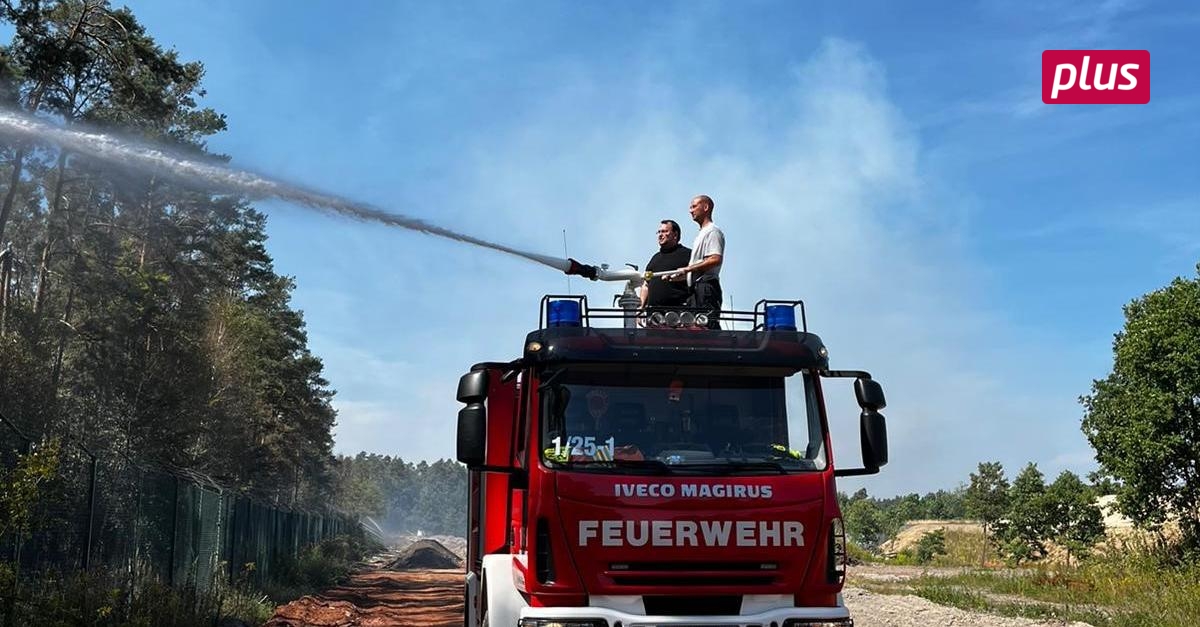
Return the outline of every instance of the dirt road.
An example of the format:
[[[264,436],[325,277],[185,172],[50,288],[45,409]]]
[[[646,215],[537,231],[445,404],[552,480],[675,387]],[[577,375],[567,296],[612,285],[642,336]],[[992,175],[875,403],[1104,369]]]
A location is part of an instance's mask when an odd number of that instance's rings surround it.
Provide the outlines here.
[[[463,572],[458,570],[392,571],[377,570],[352,577],[350,581],[317,597],[307,596],[277,609],[275,616],[263,627],[461,627],[463,608]]]
[[[328,591],[319,597],[306,597],[278,609],[275,617],[264,627],[457,627],[462,625],[463,596],[461,570],[398,571],[377,570],[353,577],[346,585]],[[874,578],[907,578],[917,571],[874,567],[870,570],[852,572],[844,596],[857,627],[1063,627],[1064,623],[992,616],[938,605],[917,596],[874,593],[853,586],[855,580],[865,581]],[[1073,623],[1068,627],[1091,627],[1082,623]]]

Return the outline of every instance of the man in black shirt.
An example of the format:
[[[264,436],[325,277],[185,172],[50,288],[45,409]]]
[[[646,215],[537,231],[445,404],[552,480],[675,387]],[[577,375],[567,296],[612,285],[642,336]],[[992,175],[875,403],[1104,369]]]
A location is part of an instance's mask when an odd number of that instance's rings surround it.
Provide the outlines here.
[[[652,272],[673,270],[687,266],[690,262],[691,252],[689,248],[680,245],[681,231],[679,224],[672,220],[668,219],[662,221],[657,232],[657,238],[660,248],[659,252],[655,253],[646,266],[646,270]],[[679,307],[687,305],[690,289],[685,281],[668,281],[661,278],[652,278],[639,290],[643,308]]]

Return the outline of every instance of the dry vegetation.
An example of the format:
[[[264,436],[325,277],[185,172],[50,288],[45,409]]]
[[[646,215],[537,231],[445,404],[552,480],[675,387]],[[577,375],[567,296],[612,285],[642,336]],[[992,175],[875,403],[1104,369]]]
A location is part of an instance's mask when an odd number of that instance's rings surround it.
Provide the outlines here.
[[[1176,564],[1169,548],[1172,535],[1153,535],[1135,530],[1123,517],[1108,513],[1108,535],[1088,559],[1067,564],[1063,550],[1055,548],[1045,560],[1018,568],[1006,567],[994,551],[989,551],[986,568],[979,568],[984,547],[981,527],[957,521],[916,521],[905,527],[885,548],[892,555],[883,562],[852,568],[850,584],[872,592],[899,595],[914,595],[944,605],[1005,616],[1033,619],[1078,621],[1098,627],[1194,627],[1200,624],[1200,566]],[[935,557],[927,566],[902,566],[923,534],[944,528],[946,554]]]

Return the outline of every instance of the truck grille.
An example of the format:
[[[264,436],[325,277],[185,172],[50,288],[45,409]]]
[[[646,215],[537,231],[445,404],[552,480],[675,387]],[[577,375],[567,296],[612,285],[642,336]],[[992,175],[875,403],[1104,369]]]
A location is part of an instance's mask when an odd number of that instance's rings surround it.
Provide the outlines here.
[[[623,562],[610,564],[606,574],[615,585],[628,586],[713,586],[732,585],[769,586],[777,582],[777,565],[773,563],[747,562]]]
[[[683,587],[706,586],[768,586],[776,583],[776,578],[771,576],[754,576],[719,574],[709,575],[684,575],[663,573],[652,575],[615,575],[610,577],[614,584],[624,586],[676,586]]]
[[[725,616],[738,615],[741,611],[742,595],[672,596],[648,596],[643,597],[647,615],[666,616]]]

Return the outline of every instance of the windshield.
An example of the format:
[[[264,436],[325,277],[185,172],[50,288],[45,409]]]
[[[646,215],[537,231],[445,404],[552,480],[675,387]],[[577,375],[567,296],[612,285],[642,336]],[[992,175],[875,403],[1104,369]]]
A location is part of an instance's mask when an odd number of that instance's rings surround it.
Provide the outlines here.
[[[770,473],[821,470],[826,466],[824,436],[810,375],[744,376],[635,370],[611,371],[568,369],[543,374],[543,414],[540,449],[546,464],[616,472]]]

